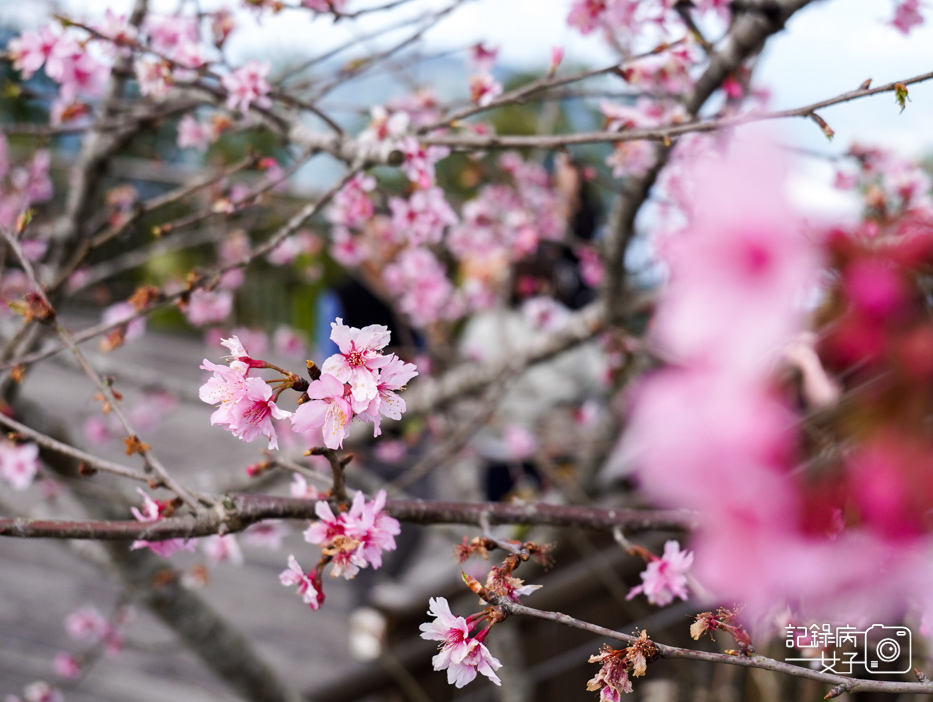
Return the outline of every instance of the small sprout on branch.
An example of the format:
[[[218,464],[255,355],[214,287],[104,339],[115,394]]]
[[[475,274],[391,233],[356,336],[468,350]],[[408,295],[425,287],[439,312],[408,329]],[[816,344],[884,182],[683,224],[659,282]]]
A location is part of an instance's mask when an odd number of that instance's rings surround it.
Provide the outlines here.
[[[894,87],[895,91],[896,101],[901,109],[901,113],[906,109],[906,103],[909,99],[907,87],[902,83],[896,83]]]
[[[862,82],[860,86],[859,87],[860,90],[867,90],[870,88],[872,80],[873,79],[869,78]]]

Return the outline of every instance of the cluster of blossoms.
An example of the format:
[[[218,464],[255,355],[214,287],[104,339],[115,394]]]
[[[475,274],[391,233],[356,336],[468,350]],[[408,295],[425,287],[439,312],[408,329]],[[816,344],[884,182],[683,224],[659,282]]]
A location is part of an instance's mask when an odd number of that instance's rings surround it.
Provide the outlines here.
[[[785,477],[794,453],[793,414],[773,389],[772,372],[782,350],[802,331],[805,312],[798,301],[816,278],[818,255],[779,195],[784,172],[773,153],[760,146],[749,148],[739,156],[698,166],[693,214],[686,230],[666,240],[664,252],[671,276],[654,318],[651,336],[658,350],[674,364],[644,380],[636,394],[627,439],[646,493],[663,504],[695,508],[706,518],[695,543],[700,581],[719,595],[754,599],[758,605],[772,606],[785,583],[764,585],[776,570],[774,554],[755,553],[757,542],[783,542],[796,514],[792,483]],[[701,407],[689,399],[704,396]],[[736,539],[747,545],[737,549]]]
[[[795,602],[795,616],[832,618],[853,609],[877,618],[902,615],[905,603],[928,611],[930,528],[924,517],[933,501],[933,484],[922,469],[933,455],[927,424],[933,341],[924,276],[933,260],[933,233],[928,178],[917,169],[875,149],[853,149],[858,171],[839,175],[837,184],[855,190],[865,206],[859,225],[806,237],[779,197],[782,172],[768,155],[754,150],[725,168],[709,167],[698,182],[688,229],[665,240],[664,251],[671,275],[653,321],[652,340],[671,366],[646,379],[637,391],[626,441],[647,494],[662,504],[696,509],[705,515],[693,542],[698,580],[718,597],[746,603],[752,619],[772,615],[782,602]],[[795,409],[832,410],[834,421],[823,439],[800,435]],[[820,579],[798,578],[802,564],[820,564]],[[806,300],[822,333],[805,334]],[[824,251],[830,273],[819,287],[818,263]],[[661,570],[643,575],[647,595]],[[826,453],[827,443],[846,446],[846,451]],[[818,457],[819,471],[809,470],[810,456]],[[664,600],[679,596],[675,589],[666,589]],[[857,389],[844,404],[838,397]],[[789,368],[782,381],[775,371]],[[704,396],[702,407],[689,401]]]
[[[383,512],[386,500],[386,491],[379,491],[374,500],[368,502],[361,491],[356,494],[348,511],[339,513],[335,516],[328,501],[318,501],[315,508],[319,520],[311,524],[304,534],[305,541],[320,546],[322,550],[322,559],[316,567],[308,573],[303,570],[293,555],[289,555],[288,568],[280,574],[280,581],[284,586],[297,586],[297,593],[311,609],[319,609],[324,599],[321,577],[324,567],[330,562],[332,577],[354,578],[361,568],[371,567],[376,570],[382,566],[382,552],[395,550],[396,545],[394,537],[400,533],[399,521]]]
[[[428,614],[436,618],[433,622],[420,624],[421,637],[428,640],[440,641],[440,652],[433,657],[432,662],[435,671],[447,670],[448,683],[461,688],[476,678],[477,673],[481,673],[498,685],[502,684],[495,672],[502,664],[491,654],[483,642],[491,629],[492,623],[489,623],[483,628],[471,636],[471,630],[477,629],[481,623],[488,619],[488,615],[485,611],[474,614],[467,618],[453,615],[445,598],[430,598]]]
[[[334,449],[341,448],[353,418],[373,423],[375,436],[380,436],[382,416],[400,420],[406,404],[397,394],[418,372],[413,364],[404,362],[393,354],[385,355],[381,351],[389,342],[391,332],[383,325],[372,325],[359,329],[346,326],[339,317],[332,325],[331,338],[340,350],[325,361],[318,376],[309,383],[264,361],[252,358],[236,336],[221,342],[232,352],[228,366],[220,366],[205,359],[201,368],[214,374],[200,389],[199,397],[205,402],[218,406],[211,418],[211,423],[223,426],[237,437],[250,443],[261,435],[268,439],[270,450],[278,447],[277,434],[273,419],[289,419],[293,430],[303,435],[315,444]],[[286,387],[305,391],[296,412],[283,411],[275,402]],[[272,368],[285,376],[275,391],[266,380],[249,374],[251,369]]]
[[[85,606],[69,614],[65,619],[65,628],[70,638],[89,647],[84,653],[77,655],[65,652],[58,653],[54,660],[54,667],[59,676],[72,681],[78,678],[87,662],[96,657],[102,652],[111,657],[119,656],[123,648],[124,638],[122,629],[133,619],[134,614],[131,609],[123,607],[117,609],[109,620],[101,614],[99,610],[92,606]]]

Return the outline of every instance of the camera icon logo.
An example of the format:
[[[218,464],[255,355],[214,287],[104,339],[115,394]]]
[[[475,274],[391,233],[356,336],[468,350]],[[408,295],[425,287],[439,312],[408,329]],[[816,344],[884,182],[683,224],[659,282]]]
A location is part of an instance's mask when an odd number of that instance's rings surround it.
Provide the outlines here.
[[[897,674],[910,672],[912,654],[910,629],[902,626],[888,626],[876,624],[865,629],[865,652],[864,665],[869,673],[878,674]]]

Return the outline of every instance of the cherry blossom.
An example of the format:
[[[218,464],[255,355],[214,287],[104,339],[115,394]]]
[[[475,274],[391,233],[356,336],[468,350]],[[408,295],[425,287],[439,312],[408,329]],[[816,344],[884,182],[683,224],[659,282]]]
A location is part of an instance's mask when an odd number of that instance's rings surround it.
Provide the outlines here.
[[[332,223],[348,227],[360,226],[372,218],[374,211],[372,202],[366,193],[373,191],[376,185],[376,181],[372,176],[360,173],[351,178],[334,196],[332,205],[327,209],[327,216]]]
[[[222,78],[221,83],[228,92],[226,103],[227,108],[231,110],[238,109],[245,116],[252,104],[262,108],[271,108],[272,102],[268,95],[271,89],[266,79],[272,65],[268,62],[258,62],[253,60]]]
[[[223,321],[231,314],[233,307],[233,294],[227,290],[215,290],[211,291],[200,289],[196,289],[190,295],[187,303],[183,308],[183,312],[190,323],[196,326],[200,326]]]
[[[458,223],[458,218],[447,201],[441,188],[433,187],[428,189],[415,191],[408,200],[394,197],[389,199],[389,206],[392,213],[392,226],[401,234],[399,240],[406,240],[412,246],[440,243],[445,227]]]
[[[195,538],[189,539],[174,538],[160,541],[136,540],[130,546],[131,550],[142,548],[148,548],[154,553],[166,558],[181,550],[194,551],[199,540]],[[137,488],[137,492],[143,497],[143,505],[142,510],[131,506],[130,511],[139,522],[149,522],[156,521],[164,516],[169,508],[170,503],[164,502],[157,502],[141,489]]]
[[[80,661],[74,656],[65,652],[60,652],[53,658],[53,666],[57,675],[68,680],[74,680],[80,677],[82,669]]]
[[[24,79],[29,79],[38,70],[42,67],[61,38],[61,34],[51,26],[42,26],[37,32],[27,30],[20,36],[10,40],[8,50],[13,62],[14,67],[21,72]]]
[[[251,442],[261,435],[269,439],[269,450],[278,448],[277,434],[272,419],[288,419],[293,413],[280,409],[274,402],[272,389],[262,378],[252,377],[245,380],[243,394],[229,407],[230,429],[234,435],[247,442]]]
[[[33,443],[17,444],[4,440],[0,440],[0,477],[9,483],[16,490],[26,490],[33,481],[38,471],[39,465],[38,459],[39,453],[38,446]]]
[[[607,7],[607,0],[575,0],[574,4],[572,5],[566,22],[571,26],[576,27],[583,34],[587,34],[593,31],[598,25],[599,20],[605,12]]]
[[[340,512],[336,517],[327,502],[319,501],[315,508],[319,519],[310,525],[303,535],[308,543],[320,545],[324,555],[329,557],[332,564],[331,576],[352,579],[361,569],[371,565],[375,569],[382,566],[382,551],[396,549],[394,536],[401,532],[398,521],[383,512],[386,499],[386,491],[379,491],[373,501],[367,502],[363,492],[356,493],[349,512]]]
[[[302,569],[293,555],[288,556],[288,568],[280,573],[279,577],[281,584],[287,587],[297,586],[296,592],[309,607],[314,610],[319,609],[324,599],[323,592],[318,588],[319,584],[317,572],[313,570],[307,573]]]
[[[469,63],[478,71],[483,72],[488,72],[492,67],[498,55],[499,51],[498,47],[488,47],[481,43],[478,43],[471,47],[468,52]]]
[[[686,550],[681,551],[678,541],[671,540],[666,542],[663,557],[649,562],[646,569],[641,575],[643,584],[631,589],[626,599],[631,599],[641,593],[645,594],[649,602],[658,606],[664,606],[671,603],[676,596],[685,601],[688,597],[687,581],[686,574],[693,562],[693,554]]]
[[[905,34],[909,34],[914,27],[923,24],[924,18],[920,12],[920,0],[902,0],[896,4],[895,15],[890,24]]]
[[[44,681],[37,681],[26,686],[23,691],[23,698],[24,702],[64,702],[64,697],[60,691],[56,688]]]
[[[234,423],[233,408],[246,391],[245,385],[249,368],[249,364],[239,361],[232,361],[229,366],[221,366],[204,359],[200,369],[211,371],[213,375],[208,381],[199,388],[199,397],[203,402],[213,405],[219,405],[216,411],[211,415],[211,425],[217,424],[230,426]]]
[[[347,389],[344,383],[325,371],[318,380],[312,382],[306,392],[310,399],[299,406],[291,418],[292,427],[294,431],[315,436],[320,435],[326,447],[333,449],[342,448],[344,439],[348,432],[348,425],[353,415],[350,403],[345,397]]]
[[[471,97],[471,101],[480,106],[487,106],[497,97],[502,94],[503,90],[502,86],[490,73],[480,73],[470,77],[469,81]]]
[[[205,152],[211,140],[210,128],[200,122],[192,115],[186,115],[179,121],[177,144],[179,148],[186,148],[190,147],[202,152]]]
[[[361,329],[345,326],[341,317],[331,324],[332,330],[330,337],[337,345],[340,352],[329,357],[322,366],[323,373],[332,375],[341,382],[350,384],[353,403],[360,403],[365,407],[378,393],[375,371],[387,364],[391,360],[380,352],[388,343],[390,336],[388,328],[382,325],[370,325]]]
[[[430,250],[422,247],[405,249],[399,255],[395,262],[386,267],[383,273],[385,284],[392,295],[398,296],[398,306],[401,311],[408,315],[414,325],[424,326],[438,320],[455,316],[456,308],[450,305],[454,289],[442,264]]]
[[[377,395],[369,404],[365,410],[358,414],[360,418],[374,423],[374,437],[381,434],[380,415],[399,420],[406,409],[406,404],[403,398],[399,397],[395,392],[402,389],[414,377],[419,374],[414,364],[404,362],[393,354],[387,364],[380,370],[377,382]]]
[[[371,502],[367,502],[362,492],[357,492],[350,509],[346,516],[347,533],[359,541],[358,555],[375,570],[382,566],[382,552],[397,549],[394,537],[400,533],[400,526],[397,520],[383,512],[387,496],[385,490],[380,490]]]
[[[400,141],[398,146],[404,155],[404,161],[402,165],[402,170],[412,183],[423,189],[431,187],[435,181],[435,164],[449,155],[450,150],[446,147],[432,145],[424,146],[413,137],[406,137]]]
[[[94,644],[104,641],[111,633],[111,625],[98,609],[92,606],[86,606],[69,614],[65,619],[65,628],[69,636],[77,641]]]
[[[479,671],[497,685],[502,684],[494,672],[501,667],[501,663],[490,654],[480,638],[488,629],[470,639],[470,626],[466,619],[452,614],[445,598],[430,598],[428,614],[436,618],[433,622],[420,624],[421,637],[428,640],[441,641],[440,652],[431,660],[435,671],[448,670],[448,683],[460,689],[473,680]]]

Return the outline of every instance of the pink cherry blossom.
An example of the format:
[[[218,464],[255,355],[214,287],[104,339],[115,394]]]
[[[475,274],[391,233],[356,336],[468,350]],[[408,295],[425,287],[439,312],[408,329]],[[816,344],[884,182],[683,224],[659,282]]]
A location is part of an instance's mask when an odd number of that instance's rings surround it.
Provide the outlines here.
[[[229,366],[221,366],[204,359],[200,369],[211,371],[213,375],[208,381],[199,388],[199,397],[203,402],[213,405],[219,405],[216,411],[211,416],[211,425],[231,426],[234,422],[233,409],[237,403],[246,392],[246,383],[249,364],[239,361],[232,361]]]
[[[301,0],[301,5],[320,13],[329,13],[331,12],[338,13],[342,12],[348,0]]]
[[[51,26],[47,25],[40,28],[38,32],[26,31],[20,36],[10,40],[8,48],[9,54],[13,61],[14,67],[21,72],[24,79],[29,79],[46,62],[62,35]]]
[[[128,45],[135,41],[138,33],[137,28],[128,22],[126,14],[118,14],[107,8],[104,14],[104,18],[95,27],[100,34],[109,39],[114,43],[105,47],[105,51],[111,56],[116,53],[126,56],[130,55],[130,49]]]
[[[183,309],[185,316],[192,325],[199,326],[223,321],[231,314],[233,307],[233,294],[228,290],[216,290],[210,291],[196,288],[190,295],[187,303]]]
[[[472,102],[480,106],[487,106],[497,97],[503,93],[503,87],[490,73],[481,73],[469,77],[469,83]]]
[[[44,681],[36,681],[24,687],[23,694],[24,702],[64,702],[64,697],[60,691],[56,688]]]
[[[435,670],[445,669],[451,661],[459,663],[469,654],[469,637],[470,631],[466,619],[452,614],[446,599],[442,597],[436,598],[431,597],[429,601],[429,607],[428,614],[435,618],[433,622],[423,623],[419,626],[421,632],[421,638],[443,642],[442,652],[435,656]],[[438,667],[438,659],[448,664]]]
[[[477,70],[481,72],[488,72],[492,67],[498,55],[499,51],[498,47],[491,48],[479,43],[472,46],[468,51],[468,55],[469,63]]]
[[[576,0],[571,7],[567,20],[567,24],[578,29],[583,34],[587,34],[593,31],[597,26],[602,16],[606,10],[607,4],[606,0]]]
[[[252,104],[264,108],[271,108],[272,102],[268,95],[272,89],[265,79],[271,68],[270,62],[259,62],[252,60],[233,72],[223,77],[221,81],[222,85],[228,92],[226,103],[227,108],[231,110],[238,109],[245,116]]]
[[[381,434],[380,415],[399,420],[407,407],[405,401],[397,395],[396,391],[401,390],[418,373],[414,364],[406,363],[393,354],[385,367],[380,370],[377,382],[378,394],[369,404],[364,411],[359,413],[360,419],[374,422],[374,437]]]
[[[370,109],[371,120],[366,129],[359,134],[360,141],[375,142],[380,142],[392,137],[401,137],[407,130],[411,120],[408,113],[402,110],[390,112],[385,106],[375,106]]]
[[[215,534],[201,540],[201,545],[206,557],[211,565],[216,565],[222,562],[229,561],[240,566],[243,562],[243,555],[235,536],[232,534],[221,535]]]
[[[352,178],[335,194],[332,205],[327,211],[328,218],[332,223],[346,227],[357,227],[363,225],[372,218],[374,211],[373,204],[367,193],[373,191],[376,185],[375,178],[367,174],[359,173]]]
[[[291,418],[293,431],[313,436],[321,436],[325,446],[333,449],[342,448],[344,439],[348,432],[348,425],[353,415],[350,402],[345,398],[347,388],[345,384],[329,373],[325,371],[318,380],[312,382],[306,392],[310,400],[300,405]]]
[[[687,600],[688,594],[686,574],[692,564],[694,556],[688,550],[681,551],[678,541],[671,540],[666,542],[663,557],[649,562],[646,569],[641,575],[643,584],[631,589],[626,599],[632,599],[640,593],[644,593],[650,603],[663,607],[673,601],[675,597],[679,597],[683,600]]]
[[[415,191],[407,200],[395,197],[389,199],[389,205],[392,215],[392,225],[399,234],[398,240],[408,242],[412,247],[428,243],[435,244],[440,243],[445,227],[458,223],[458,218],[446,200],[443,190],[437,186],[428,189]]]
[[[192,551],[196,548],[198,539],[186,539],[176,538],[159,541],[137,540],[130,545],[131,550],[142,548],[148,548],[158,555],[167,558],[180,550]],[[130,508],[131,513],[139,522],[152,522],[162,518],[164,512],[168,507],[168,503],[155,501],[141,489],[137,488],[137,492],[143,497],[143,506],[141,510],[135,507]]]
[[[279,578],[283,586],[297,586],[296,592],[311,609],[316,610],[320,608],[324,598],[323,594],[315,584],[317,573],[313,570],[306,574],[292,554],[288,556],[288,568],[280,573]]]
[[[322,366],[323,373],[332,375],[342,383],[349,383],[354,402],[368,404],[378,393],[375,372],[389,362],[389,357],[382,355],[381,350],[389,343],[390,335],[388,328],[382,325],[370,325],[360,329],[349,327],[343,324],[342,318],[338,318],[331,324],[332,330],[330,337],[337,345],[340,352],[329,357]]]
[[[305,542],[322,546],[332,542],[335,538],[346,534],[346,522],[341,512],[339,516],[335,516],[329,504],[323,500],[319,500],[315,506],[315,511],[318,517],[317,521],[311,523],[304,533]]]
[[[424,326],[440,319],[449,318],[455,310],[450,304],[454,290],[444,267],[431,251],[423,247],[404,249],[395,262],[387,266],[383,273],[385,285],[391,294],[398,297],[397,303],[400,310],[409,316],[414,325]]]
[[[383,512],[387,496],[385,490],[380,490],[372,501],[367,502],[361,490],[355,496],[350,510],[346,515],[347,533],[360,542],[356,554],[374,569],[382,567],[382,552],[397,549],[394,537],[400,533],[399,521]]]
[[[210,127],[201,123],[193,115],[186,115],[179,121],[177,144],[179,148],[186,148],[190,147],[202,152],[205,152],[211,139]]]
[[[59,652],[53,660],[53,666],[57,675],[67,680],[74,680],[80,677],[82,667],[80,662],[71,654],[64,652]]]
[[[704,162],[694,174],[698,185],[692,199],[694,211],[689,228],[665,241],[665,255],[670,268],[670,282],[654,322],[654,337],[665,351],[681,361],[712,363],[752,374],[772,362],[774,354],[796,335],[805,313],[798,300],[815,281],[818,264],[816,248],[803,234],[799,223],[782,197],[785,171],[775,152],[761,146],[745,149],[740,156],[723,161]]]
[[[104,641],[111,633],[111,625],[95,606],[85,606],[73,612],[66,617],[64,623],[66,631],[71,638],[77,641],[94,644]]]
[[[479,671],[499,686],[501,682],[494,672],[501,667],[501,663],[491,655],[480,639],[482,633],[471,639],[467,619],[452,614],[446,599],[442,598],[430,598],[428,614],[435,617],[436,621],[420,624],[421,637],[428,640],[442,641],[441,650],[432,660],[434,671],[448,670],[448,683],[460,689],[473,680]]]
[[[279,409],[274,400],[272,388],[262,378],[252,377],[246,379],[244,385],[245,392],[234,402],[229,411],[230,421],[230,430],[234,435],[246,442],[251,442],[261,435],[269,439],[269,450],[278,448],[277,434],[272,419],[288,419],[293,413]]]
[[[895,15],[891,22],[892,25],[904,34],[909,34],[914,27],[923,24],[924,18],[920,12],[920,4],[919,0],[901,0],[897,5],[895,9]]]
[[[524,426],[517,424],[509,424],[505,429],[503,433],[503,437],[510,459],[519,461],[524,460],[532,456],[539,446],[539,442],[536,436]]]
[[[38,471],[39,465],[38,458],[39,452],[38,447],[35,443],[17,444],[4,440],[0,440],[0,477],[9,483],[16,490],[26,490],[33,481]]]
[[[393,550],[397,547],[394,538],[400,531],[399,522],[382,511],[386,500],[386,491],[379,491],[374,500],[368,502],[362,492],[356,493],[349,512],[341,512],[336,517],[327,502],[319,500],[315,509],[319,519],[310,525],[303,535],[308,543],[320,545],[326,555],[330,556],[332,565],[331,576],[352,579],[361,568],[370,566],[376,569],[382,566],[382,551]]]
[[[199,41],[199,33],[197,20],[193,17],[188,17],[180,15],[158,15],[150,13],[146,17],[144,26],[149,38],[150,43],[154,49],[160,53],[169,55],[181,44]]]
[[[413,137],[406,137],[397,144],[404,155],[404,161],[401,168],[410,181],[422,189],[427,189],[435,183],[435,164],[448,156],[450,152],[449,148],[435,145],[424,146]]]

